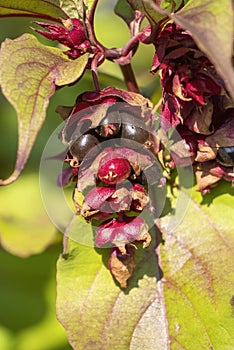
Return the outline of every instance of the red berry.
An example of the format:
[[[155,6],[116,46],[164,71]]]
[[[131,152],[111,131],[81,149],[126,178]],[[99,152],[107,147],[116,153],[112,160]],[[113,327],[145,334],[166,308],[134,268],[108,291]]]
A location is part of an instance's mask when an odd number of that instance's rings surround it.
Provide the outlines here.
[[[129,177],[131,171],[131,167],[130,164],[127,159],[123,158],[118,158],[108,159],[102,158],[99,165],[98,174],[99,179],[105,183],[109,185],[114,185],[118,183],[122,182]]]

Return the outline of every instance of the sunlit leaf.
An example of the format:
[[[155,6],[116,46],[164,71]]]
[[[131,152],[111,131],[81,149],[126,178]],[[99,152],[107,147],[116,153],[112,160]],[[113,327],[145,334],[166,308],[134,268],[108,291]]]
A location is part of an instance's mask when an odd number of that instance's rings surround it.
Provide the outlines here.
[[[164,291],[171,344],[171,349],[181,349],[192,350],[199,349],[230,350],[234,348],[233,330],[234,326],[233,311],[231,303],[234,293],[234,254],[233,217],[234,213],[233,204],[233,198],[234,190],[230,189],[230,183],[224,183],[214,190],[205,201],[208,204],[201,204],[202,198],[200,193],[195,192],[184,219],[178,227],[173,227],[173,216],[164,218],[161,223],[164,228],[165,245],[160,248],[161,262],[164,274]],[[187,195],[184,191],[184,200],[187,201]]]
[[[3,185],[8,184],[16,180],[20,174],[29,155],[39,130],[45,119],[47,105],[48,107],[49,100],[56,90],[56,86],[61,86],[75,82],[82,74],[88,61],[88,53],[75,60],[71,60],[59,49],[45,46],[39,43],[35,37],[28,34],[26,34],[15,40],[11,40],[7,39],[2,45],[0,55],[0,80],[2,92],[15,108],[18,115],[18,147],[17,158],[14,173],[7,179],[0,182]]]
[[[55,240],[56,234],[56,230],[50,221],[43,206],[40,194],[39,183],[38,177],[35,175],[26,175],[9,187],[4,187],[0,188],[1,203],[0,210],[0,237],[1,245],[9,252],[18,256],[24,257],[42,252],[45,248]]]
[[[160,3],[160,7],[164,9],[166,9],[171,12],[172,10],[173,9],[177,9],[188,1],[190,0],[161,0]]]
[[[70,18],[80,18],[81,20],[84,19],[86,11],[91,9],[93,5],[96,1],[94,0],[59,0],[60,5],[61,7],[66,13]]]
[[[180,0],[160,0],[156,2],[151,0],[128,0],[128,2],[132,7],[133,9],[141,11],[148,19],[151,23],[157,24],[164,18],[165,18],[170,15],[170,12],[173,12],[179,9],[182,4],[182,3],[186,3],[188,0],[184,1]]]
[[[141,0],[128,0],[129,4],[131,5],[134,10],[137,10],[143,13],[148,18],[150,22],[158,23],[161,19],[167,17],[167,12],[161,9],[160,6],[156,5],[155,4],[154,2]]]
[[[67,331],[68,337],[74,349],[106,350],[112,348],[117,350],[130,349],[138,350],[141,343],[141,349],[150,349],[161,350],[167,348],[167,328],[164,313],[164,303],[162,282],[157,282],[159,274],[156,255],[153,247],[144,252],[137,250],[138,265],[127,289],[123,291],[115,284],[107,267],[110,252],[106,249],[96,249],[78,244],[70,240],[68,253],[65,258],[61,257],[58,262],[58,285],[57,312],[59,319]]]
[[[84,1],[82,0],[59,0],[59,2],[61,7],[66,13],[70,18],[78,18],[82,19],[84,16]]]
[[[213,200],[209,207],[200,203],[202,199],[200,194],[194,193],[193,198],[186,212],[178,210],[178,214],[167,216],[161,223],[163,230],[165,242],[156,251],[160,253],[160,262],[163,272],[162,280],[158,266],[156,253],[153,247],[149,248],[146,252],[140,250],[133,278],[129,282],[127,290],[122,290],[114,283],[107,266],[109,255],[108,251],[80,245],[71,240],[66,258],[60,257],[58,264],[58,288],[57,311],[59,319],[65,328],[71,343],[74,349],[136,349],[142,348],[146,350],[179,349],[193,350],[197,349],[232,350],[234,345],[232,336],[234,324],[232,305],[234,286],[234,273],[232,221],[233,214],[232,199],[229,183],[220,187],[218,198],[214,195]],[[182,214],[181,218],[186,214],[181,223],[175,228],[176,216]],[[184,202],[188,202],[187,194],[183,191]],[[230,193],[222,194],[226,190]]]
[[[59,21],[59,18],[66,18],[67,16],[65,12],[59,7],[59,0],[0,0],[0,17],[13,16],[26,16],[43,18],[47,19],[51,19],[55,21]]]

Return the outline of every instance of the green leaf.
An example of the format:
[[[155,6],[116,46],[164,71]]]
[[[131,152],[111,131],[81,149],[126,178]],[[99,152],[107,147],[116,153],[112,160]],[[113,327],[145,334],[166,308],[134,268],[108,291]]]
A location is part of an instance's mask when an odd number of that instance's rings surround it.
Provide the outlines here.
[[[157,24],[160,20],[166,17],[167,17],[168,13],[162,9],[152,1],[136,0],[128,0],[129,4],[131,5],[134,10],[137,10],[143,13],[148,19],[151,23],[153,22]]]
[[[164,232],[165,245],[160,248],[162,265],[164,274],[164,289],[171,344],[171,349],[180,349],[193,350],[197,349],[232,350],[234,346],[233,330],[234,326],[233,311],[231,303],[234,293],[234,270],[233,249],[234,245],[233,226],[233,198],[234,190],[230,188],[230,183],[224,183],[213,190],[206,200],[209,205],[202,204],[202,194],[194,192],[192,200],[187,210],[185,218],[178,227],[174,227],[173,223],[176,218],[168,216],[161,221]],[[183,195],[186,203],[187,195],[185,191]]]
[[[131,5],[133,9],[138,10],[144,14],[148,19],[151,23],[158,24],[162,19],[167,17],[170,16],[170,12],[173,12],[181,6],[182,0],[165,0],[157,1],[157,6],[154,1],[150,0],[128,0],[129,4]]]
[[[64,12],[71,18],[76,18],[83,19],[84,17],[84,1],[82,0],[59,0],[60,5]]]
[[[78,244],[70,239],[67,258],[59,257],[58,266],[57,314],[59,319],[67,331],[69,340],[74,349],[107,350],[112,348],[116,350],[131,349],[138,350],[140,343],[142,349],[160,349],[167,349],[166,325],[164,316],[164,302],[162,292],[162,282],[155,283],[159,275],[156,256],[153,246],[146,251],[138,250],[138,265],[135,269],[135,273],[128,288],[123,291],[115,284],[107,267],[110,251],[106,249],[96,249]]]
[[[0,0],[0,17],[13,16],[25,16],[36,17],[54,20],[59,22],[59,18],[67,18],[66,14],[59,6],[58,0],[4,0]]]
[[[95,249],[70,241],[67,256],[58,260],[58,275],[57,312],[60,321],[66,329],[69,339],[74,349],[106,350],[139,349],[149,350],[176,349],[195,350],[199,349],[232,350],[234,346],[233,335],[234,322],[231,302],[234,292],[233,248],[234,244],[232,219],[234,213],[230,185],[226,183],[219,187],[218,196],[214,195],[213,202],[209,206],[201,205],[201,195],[195,192],[186,213],[177,209],[176,214],[167,216],[161,223],[164,234],[165,243],[157,248],[156,252],[160,253],[160,262],[163,272],[163,279],[159,280],[159,273],[157,257],[155,253],[154,244],[144,252],[139,247],[137,253],[138,258],[137,266],[126,290],[122,290],[114,283],[107,266],[109,255],[108,249]],[[183,221],[176,227],[177,216],[182,214]],[[187,193],[183,191],[184,203],[188,202]]]
[[[174,12],[176,10],[181,6],[182,6],[190,0],[161,0],[160,2],[160,6],[161,8],[170,12]],[[157,1],[158,6],[159,5],[159,1]]]
[[[90,10],[95,2],[97,1],[93,0],[59,0],[60,5],[61,7],[66,13],[70,18],[79,18],[80,20],[84,20],[85,16],[85,12]]]
[[[116,14],[122,18],[129,26],[132,21],[133,21],[135,17],[135,13],[129,4],[126,0],[118,0],[118,1],[116,5],[114,10]]]
[[[41,252],[52,243],[53,243],[56,237],[56,230],[51,223],[47,215],[42,203],[39,187],[38,175],[26,175],[10,187],[2,187],[0,190],[1,194],[0,199],[0,236],[1,244],[6,250],[15,255],[22,257],[26,257],[33,254],[37,254]]]
[[[18,134],[19,136],[17,158],[14,172],[8,179],[0,181],[1,185],[9,184],[16,180],[20,174],[29,155],[37,135],[46,117],[46,110],[49,100],[56,90],[56,86],[61,86],[69,84],[75,81],[82,75],[88,60],[88,53],[75,60],[71,60],[59,49],[45,46],[39,43],[35,37],[28,34],[26,34],[15,40],[11,40],[7,39],[2,45],[0,55],[0,82],[3,93],[17,111],[18,117]]]

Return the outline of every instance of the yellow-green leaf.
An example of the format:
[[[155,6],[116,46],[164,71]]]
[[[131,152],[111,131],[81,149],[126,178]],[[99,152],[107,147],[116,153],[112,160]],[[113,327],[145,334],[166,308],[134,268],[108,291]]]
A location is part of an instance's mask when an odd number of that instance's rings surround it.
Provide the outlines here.
[[[82,0],[72,0],[74,1],[68,0],[59,0],[60,5],[61,7],[66,13],[70,18],[79,18],[82,20],[84,17],[84,1]]]
[[[107,266],[109,255],[108,249],[98,249],[81,245],[70,240],[67,256],[59,258],[57,279],[58,283],[57,313],[60,321],[66,329],[70,341],[74,349],[107,350],[111,349],[120,350],[126,349],[139,350],[176,350],[180,349],[189,350],[205,349],[220,350],[232,350],[234,346],[233,331],[234,327],[233,310],[234,280],[234,268],[233,249],[234,245],[233,228],[233,191],[228,183],[221,183],[208,198],[208,207],[200,194],[194,191],[189,207],[176,208],[175,213],[161,220],[165,241],[155,250],[154,242],[146,251],[137,248],[137,264],[126,290],[122,290],[114,283]],[[187,191],[180,192],[182,206],[189,201]],[[158,253],[162,274],[158,265],[157,253]],[[178,214],[181,221],[179,225]]]
[[[82,75],[88,60],[88,54],[85,54],[75,60],[71,60],[59,49],[46,46],[39,43],[35,37],[29,34],[26,34],[15,40],[11,40],[7,39],[2,45],[0,53],[0,81],[2,92],[17,111],[18,119],[18,147],[17,158],[14,172],[8,179],[0,181],[1,185],[9,184],[16,180],[20,174],[29,155],[36,137],[46,117],[46,110],[50,99],[56,90],[56,86],[61,86],[72,83]]]
[[[164,274],[164,291],[171,346],[171,350],[183,349],[188,350],[206,349],[221,350],[233,350],[234,344],[233,331],[234,327],[233,308],[232,303],[234,292],[234,251],[233,218],[234,213],[233,202],[233,196],[234,192],[229,183],[221,183],[213,192],[203,199],[201,194],[194,191],[193,196],[184,218],[179,226],[174,227],[173,223],[176,219],[176,215],[168,216],[162,220],[165,244],[160,247],[160,254],[162,267]],[[184,191],[183,195],[186,202],[188,195]],[[208,204],[201,204],[204,200]]]
[[[135,273],[127,289],[123,291],[115,284],[107,267],[109,255],[109,249],[98,249],[78,244],[70,239],[68,253],[65,258],[60,257],[57,267],[58,271],[57,310],[58,318],[65,328],[70,342],[74,350],[107,350],[111,349],[120,350],[127,349],[138,350],[140,345],[140,349],[151,349],[158,350],[167,349],[167,326],[164,314],[164,303],[162,282],[157,283],[160,273],[158,269],[157,258],[153,246],[147,251],[138,250],[138,265],[135,269]]]
[[[79,18],[82,20],[84,20],[85,16],[85,12],[90,10],[95,2],[95,0],[59,0],[59,3],[62,10],[71,18]]]
[[[58,0],[0,0],[0,17],[13,16],[26,16],[43,18],[50,19],[57,21],[61,18],[67,18],[66,13],[60,8]]]
[[[123,0],[118,0],[117,5],[116,3],[115,10],[114,8],[116,14],[122,18],[129,26],[132,21],[133,21],[135,17],[135,13],[133,9],[131,7],[127,1]]]

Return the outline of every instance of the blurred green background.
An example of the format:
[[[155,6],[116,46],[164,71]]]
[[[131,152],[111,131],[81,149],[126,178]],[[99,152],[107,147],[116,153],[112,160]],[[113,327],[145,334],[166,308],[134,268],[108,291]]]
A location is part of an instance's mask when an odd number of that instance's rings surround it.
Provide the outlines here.
[[[2,246],[7,249],[0,248],[0,276],[1,280],[0,295],[0,350],[66,350],[71,349],[68,343],[65,332],[56,318],[55,308],[56,292],[56,261],[61,251],[62,245],[62,234],[56,232],[46,213],[41,200],[38,178],[38,172],[41,155],[48,138],[61,121],[55,110],[58,105],[73,105],[77,94],[94,88],[88,71],[79,83],[71,87],[61,88],[52,98],[47,113],[47,118],[40,132],[28,162],[19,180],[7,187],[0,188],[0,229]],[[15,111],[1,93],[0,96],[0,178],[5,178],[9,176],[14,168],[17,146],[17,119]],[[127,25],[113,13],[114,2],[102,1],[98,6],[95,24],[98,39],[108,47],[122,47],[129,37]],[[153,48],[140,45],[139,49],[133,60],[133,68],[142,91],[148,96],[153,95],[158,85],[149,73],[153,55]],[[26,32],[33,33],[31,29],[33,19],[21,18],[5,18],[0,20],[0,42],[8,38],[13,39]],[[99,68],[101,87],[112,85],[120,88],[124,88],[120,69],[115,63],[107,62]],[[38,37],[42,43],[55,46],[57,44],[48,41],[42,37]]]

